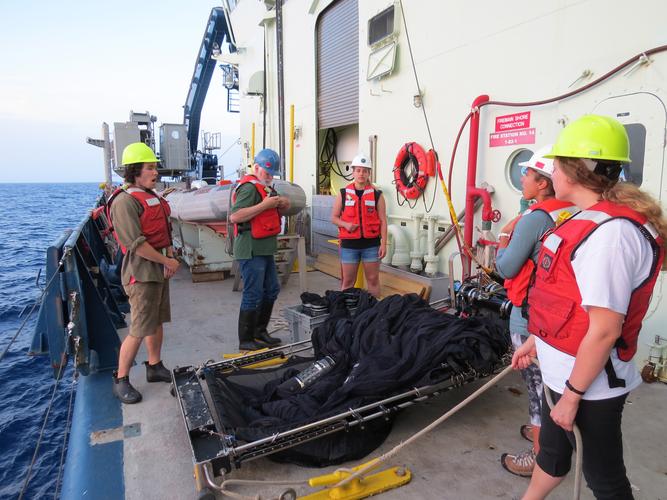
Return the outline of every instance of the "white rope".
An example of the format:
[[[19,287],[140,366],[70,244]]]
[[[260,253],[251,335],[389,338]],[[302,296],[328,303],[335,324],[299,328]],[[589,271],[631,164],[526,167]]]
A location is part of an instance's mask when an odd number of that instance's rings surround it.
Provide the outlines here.
[[[402,449],[432,430],[489,389],[512,371],[512,366],[507,366],[506,368],[458,404],[436,420],[388,452],[373,460],[367,465],[357,471],[347,468],[339,468],[335,472],[344,472],[352,474],[331,487],[333,488],[340,487],[378,467],[382,463],[393,457]],[[209,476],[208,468],[204,466],[204,471],[208,484],[223,495],[240,500],[262,500],[261,495],[247,496],[230,491],[224,488],[232,484],[241,485],[305,485],[309,484],[309,480],[281,481],[255,480],[230,479],[222,482],[218,487]]]
[[[486,391],[510,373],[512,372],[512,366],[507,366],[506,368],[454,407],[427,426],[413,435],[405,441],[400,443],[388,452],[373,460],[367,465],[356,471],[346,478],[337,483],[332,487],[340,487],[345,485],[355,479],[376,468],[381,464],[394,456],[405,447],[432,430]],[[349,469],[342,469],[341,470],[346,471]]]

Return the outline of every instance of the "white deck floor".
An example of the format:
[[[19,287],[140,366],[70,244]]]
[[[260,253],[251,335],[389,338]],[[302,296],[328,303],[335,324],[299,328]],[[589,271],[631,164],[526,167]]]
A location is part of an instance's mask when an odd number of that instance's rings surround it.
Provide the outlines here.
[[[520,498],[529,481],[505,472],[499,461],[500,453],[521,451],[530,445],[519,436],[519,426],[527,421],[527,403],[520,375],[513,373],[427,436],[402,452],[391,464],[408,466],[414,475],[408,485],[382,494],[382,499],[473,499]],[[141,435],[124,439],[126,500],[196,499],[190,448],[177,401],[170,395],[168,384],[146,384],[142,363],[146,355],[142,347],[130,378],[144,398],[140,404],[123,406],[124,425],[140,423]],[[166,326],[163,358],[168,367],[199,364],[208,359],[220,360],[222,353],[237,351],[236,327],[241,294],[232,291],[232,280],[193,284],[187,269],[181,269],[172,282],[172,322]],[[631,394],[624,415],[625,459],[636,499],[667,500],[667,385],[657,383],[643,386]],[[391,448],[444,413],[481,384],[475,383],[404,411],[397,419],[393,432],[382,446],[364,462]],[[307,478],[327,473],[337,468],[309,469],[261,459],[247,463],[228,477],[278,480]],[[284,307],[299,303],[298,275],[294,275],[279,297],[274,316]],[[338,287],[338,281],[317,271],[308,272],[308,290],[319,293]],[[235,490],[251,497],[261,492],[263,498],[276,497],[284,488],[249,489]],[[573,482],[570,476],[550,498],[571,499]],[[594,498],[585,486],[581,499]],[[287,330],[275,334],[287,341]],[[314,490],[297,489],[299,494],[307,494]]]

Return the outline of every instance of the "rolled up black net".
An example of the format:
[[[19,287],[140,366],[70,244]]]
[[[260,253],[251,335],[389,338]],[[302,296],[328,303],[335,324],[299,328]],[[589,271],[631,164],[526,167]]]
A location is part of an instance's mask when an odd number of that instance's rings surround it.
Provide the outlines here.
[[[239,442],[250,442],[354,409],[418,387],[435,384],[459,374],[474,372],[481,376],[492,373],[501,363],[501,358],[509,351],[510,341],[506,329],[499,322],[484,318],[461,318],[435,310],[416,295],[395,295],[378,302],[363,290],[327,292],[325,298],[330,315],[329,319],[313,332],[312,341],[315,358],[293,358],[282,366],[266,370],[242,370],[231,373],[208,373],[207,380],[225,432]],[[271,459],[309,466],[327,466],[364,457],[380,445],[391,431],[394,414],[387,417],[369,421],[271,455]],[[301,388],[302,382],[292,379],[307,369],[317,378]],[[331,360],[314,367],[313,363],[326,357]],[[315,296],[306,298],[321,304]]]

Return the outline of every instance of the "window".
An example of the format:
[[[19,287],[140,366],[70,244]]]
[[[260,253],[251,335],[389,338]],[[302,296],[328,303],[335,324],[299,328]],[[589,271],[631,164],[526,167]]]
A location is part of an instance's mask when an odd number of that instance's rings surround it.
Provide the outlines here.
[[[389,75],[393,72],[395,66],[397,47],[396,41],[393,41],[372,51],[369,55],[367,74],[367,80],[379,79],[384,76]]]
[[[368,21],[368,45],[373,46],[381,42],[394,34],[395,30],[394,20],[395,20],[394,12],[395,10],[394,5],[391,6],[379,13]]]
[[[533,153],[530,149],[521,149],[512,153],[509,158],[507,164],[507,176],[510,183],[514,188],[520,191],[522,190],[521,181],[521,167],[517,164],[528,160],[532,157]]]

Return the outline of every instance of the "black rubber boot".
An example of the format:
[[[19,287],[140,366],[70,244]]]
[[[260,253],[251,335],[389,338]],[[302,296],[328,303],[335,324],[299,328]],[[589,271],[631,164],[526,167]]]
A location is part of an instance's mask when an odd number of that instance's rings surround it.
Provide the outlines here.
[[[281,344],[281,340],[277,338],[270,336],[267,330],[268,324],[270,321],[274,305],[274,302],[263,302],[260,307],[254,337],[255,340],[263,343],[270,347],[274,347]]]
[[[171,374],[169,370],[163,365],[162,361],[160,361],[154,365],[150,365],[147,360],[144,363],[146,367],[146,379],[148,383],[157,382],[166,382],[168,383],[172,382]]]
[[[238,326],[239,350],[244,351],[251,351],[261,349],[267,347],[267,346],[254,340],[254,335],[257,324],[258,311],[254,309],[250,310],[241,310],[239,313]]]
[[[142,395],[133,387],[129,381],[129,375],[121,378],[117,378],[117,371],[113,371],[113,382],[112,391],[115,397],[125,404],[134,404],[140,402],[142,399]]]

